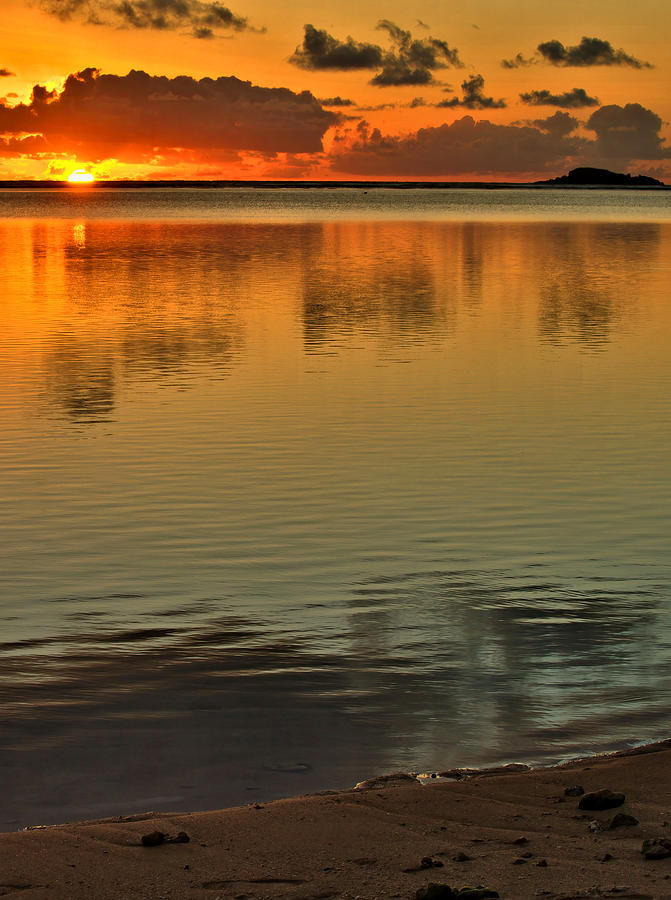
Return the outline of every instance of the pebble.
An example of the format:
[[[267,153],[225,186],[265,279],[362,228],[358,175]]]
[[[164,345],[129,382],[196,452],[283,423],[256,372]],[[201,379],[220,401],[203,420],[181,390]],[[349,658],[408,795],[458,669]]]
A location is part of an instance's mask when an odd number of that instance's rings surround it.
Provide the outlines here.
[[[631,826],[635,826],[639,824],[639,821],[633,816],[623,813],[617,813],[611,820],[606,827],[609,829],[613,829],[618,827]]]
[[[583,787],[579,785],[573,785],[565,788],[564,793],[565,796],[582,796],[585,792]]]
[[[646,859],[653,860],[665,858],[671,856],[671,841],[663,838],[644,840],[641,848],[641,852]]]

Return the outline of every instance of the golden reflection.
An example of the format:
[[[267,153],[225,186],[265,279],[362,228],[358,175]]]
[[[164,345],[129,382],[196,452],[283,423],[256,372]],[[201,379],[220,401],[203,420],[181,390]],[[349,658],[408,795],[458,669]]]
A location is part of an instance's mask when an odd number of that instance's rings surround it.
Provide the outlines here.
[[[338,355],[355,346],[400,362],[420,346],[460,350],[468,367],[471,353],[481,353],[480,378],[508,353],[512,366],[516,343],[500,339],[503,333],[518,333],[517,344],[567,344],[587,350],[601,349],[618,330],[629,329],[639,316],[651,316],[650,303],[660,296],[671,227],[652,223],[345,222],[289,224],[184,223],[15,221],[0,224],[0,264],[13,275],[7,286],[3,311],[4,357],[42,358],[46,388],[61,410],[81,421],[89,407],[95,420],[111,413],[119,386],[137,379],[154,384],[199,372],[211,378],[228,377],[250,348],[264,346],[274,366],[306,352]],[[646,295],[647,308],[640,308],[638,295]]]
[[[85,249],[86,245],[86,225],[82,223],[78,223],[73,226],[73,244],[79,249]]]

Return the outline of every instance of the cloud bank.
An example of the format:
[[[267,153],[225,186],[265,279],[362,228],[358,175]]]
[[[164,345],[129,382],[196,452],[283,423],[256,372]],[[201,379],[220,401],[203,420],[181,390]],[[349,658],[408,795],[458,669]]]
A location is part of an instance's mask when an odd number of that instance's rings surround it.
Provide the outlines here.
[[[31,102],[12,106],[0,101],[0,133],[5,135],[0,153],[49,154],[76,154],[81,160],[96,161],[112,158],[130,162],[155,162],[157,158],[182,154],[203,160],[225,153],[234,158],[237,151],[250,151],[270,156],[279,152],[296,153],[314,153],[322,151],[322,137],[327,129],[338,121],[338,115],[323,109],[310,92],[296,93],[284,88],[265,88],[231,77],[194,79],[186,76],[170,78],[133,70],[124,76],[102,74],[98,69],[88,68],[68,77],[61,91],[48,91],[41,85],[34,86]]]
[[[572,90],[561,93],[553,93],[548,90],[533,90],[519,95],[523,103],[534,106],[553,106],[561,108],[582,108],[598,106],[600,102],[598,98],[589,96],[583,88],[573,88]]]
[[[199,0],[40,0],[39,5],[43,10],[63,21],[74,20],[90,24],[142,29],[153,29],[158,31],[189,29],[193,36],[201,39],[214,37],[223,32],[253,30],[246,19],[236,15],[227,7],[215,1]]]
[[[504,68],[513,69],[532,65],[543,62],[556,66],[569,67],[613,66],[626,66],[637,69],[652,68],[651,64],[640,60],[621,49],[614,49],[610,42],[596,37],[582,37],[579,45],[567,46],[557,40],[551,40],[538,44],[535,55],[527,59],[520,52],[510,59],[504,59],[501,64]]]
[[[308,70],[337,70],[344,71],[362,69],[379,70],[370,83],[379,86],[424,85],[434,83],[434,70],[451,66],[458,67],[462,65],[456,49],[452,49],[445,41],[431,37],[420,39],[413,38],[411,32],[403,29],[390,20],[384,19],[378,23],[377,28],[387,33],[392,47],[386,50],[376,44],[359,42],[350,37],[343,41],[336,38],[324,30],[317,29],[311,24],[305,24],[303,42],[288,60],[295,65]]]
[[[333,169],[339,172],[363,176],[433,177],[456,178],[474,174],[498,178],[561,171],[580,165],[624,165],[632,161],[671,160],[671,151],[660,136],[662,122],[659,116],[638,104],[628,104],[623,107],[617,105],[605,106],[594,112],[585,124],[585,128],[595,134],[594,138],[580,136],[578,132],[581,122],[566,112],[556,112],[550,117],[529,122],[505,125],[466,116],[450,124],[424,128],[407,135],[385,135],[362,124],[349,146],[338,146],[333,155]]]
[[[7,68],[0,68],[0,78],[5,77],[12,77],[16,74]]]

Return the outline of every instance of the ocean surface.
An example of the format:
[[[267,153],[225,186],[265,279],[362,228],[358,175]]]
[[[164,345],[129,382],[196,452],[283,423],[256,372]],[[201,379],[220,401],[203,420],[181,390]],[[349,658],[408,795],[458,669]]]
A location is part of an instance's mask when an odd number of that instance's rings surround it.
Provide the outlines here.
[[[145,810],[202,810],[351,785],[376,773],[517,761],[540,763],[668,736],[671,650],[671,194],[645,191],[137,190],[0,191],[0,830]]]

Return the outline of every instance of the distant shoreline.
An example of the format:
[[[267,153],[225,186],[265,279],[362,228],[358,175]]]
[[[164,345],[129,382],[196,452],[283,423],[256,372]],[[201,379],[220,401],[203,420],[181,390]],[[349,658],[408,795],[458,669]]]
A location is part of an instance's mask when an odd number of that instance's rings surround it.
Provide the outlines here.
[[[215,181],[158,180],[136,181],[117,180],[97,181],[91,185],[69,184],[63,181],[45,180],[8,180],[0,182],[0,190],[63,190],[80,193],[101,189],[143,190],[150,189],[188,189],[192,190],[231,189],[351,189],[364,190],[385,189],[408,190],[451,190],[458,189],[481,190],[513,190],[572,191],[578,190],[635,191],[671,191],[671,185],[566,184],[496,182],[441,182],[407,181],[242,181],[219,180]]]

